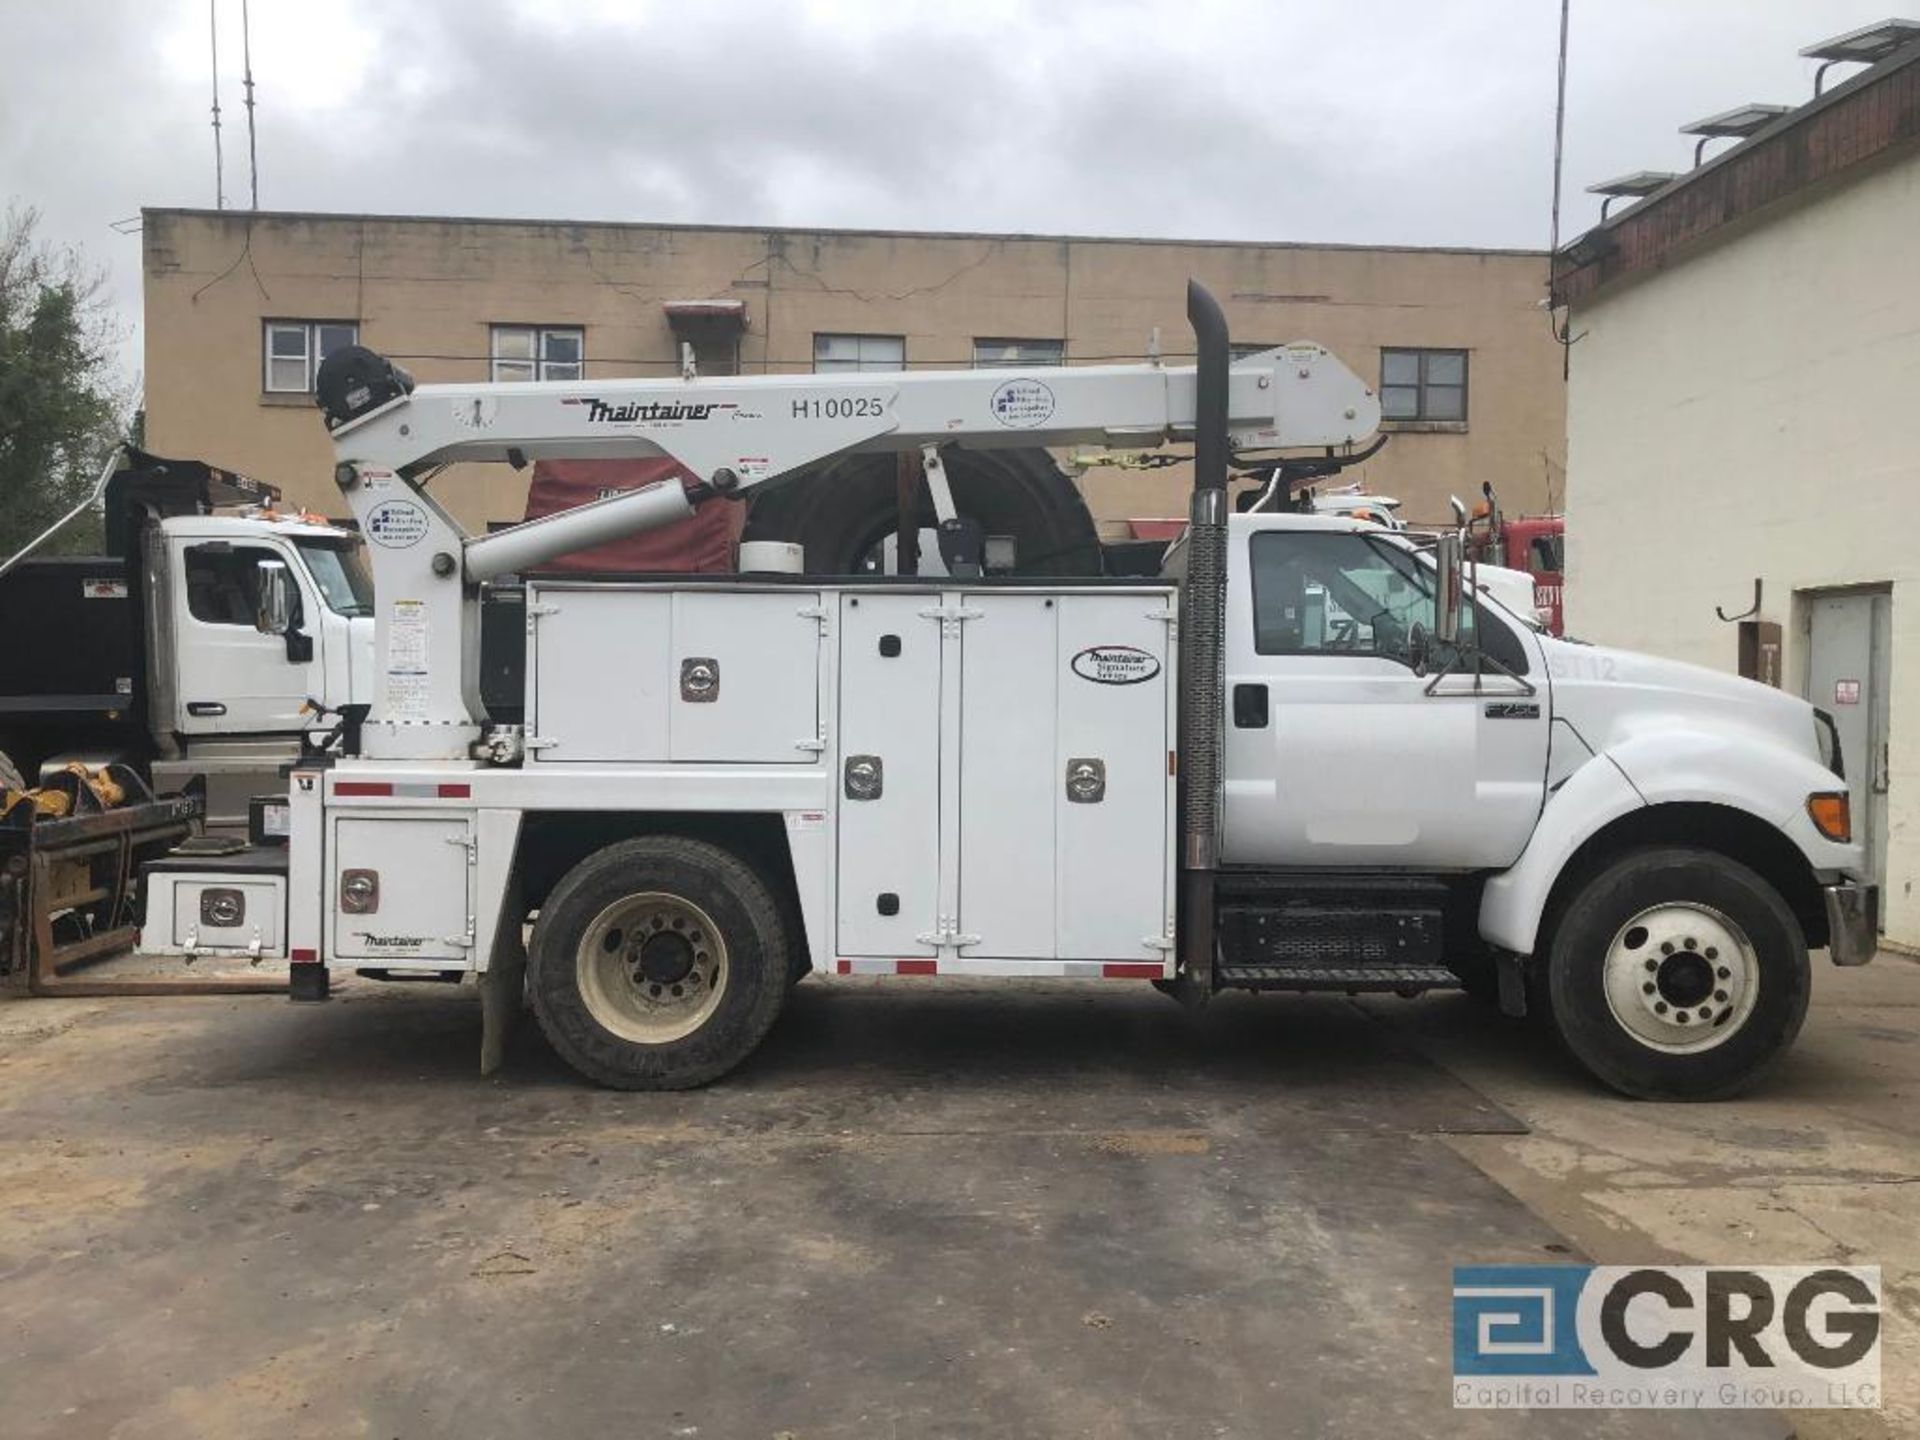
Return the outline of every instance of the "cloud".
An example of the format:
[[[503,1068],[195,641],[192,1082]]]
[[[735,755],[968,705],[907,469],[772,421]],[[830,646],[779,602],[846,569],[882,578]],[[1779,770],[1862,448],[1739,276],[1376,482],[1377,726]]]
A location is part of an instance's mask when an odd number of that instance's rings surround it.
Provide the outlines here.
[[[269,208],[729,223],[1039,231],[1370,243],[1540,246],[1546,241],[1557,8],[1547,0],[1306,4],[1122,0],[840,0],[686,3],[478,0],[348,8],[255,0],[251,8],[262,205]],[[91,0],[83,8],[0,0],[0,33],[12,63],[0,100],[0,193],[41,207],[50,233],[109,265],[116,302],[137,320],[139,243],[107,228],[145,206],[213,203],[207,8],[197,0]],[[1691,154],[1676,125],[1750,99],[1804,100],[1812,84],[1797,47],[1878,17],[1842,0],[1759,7],[1741,0],[1575,0],[1567,162],[1567,234],[1597,215],[1584,185],[1627,169],[1684,168]],[[238,0],[219,0],[227,201],[245,204],[247,184]]]

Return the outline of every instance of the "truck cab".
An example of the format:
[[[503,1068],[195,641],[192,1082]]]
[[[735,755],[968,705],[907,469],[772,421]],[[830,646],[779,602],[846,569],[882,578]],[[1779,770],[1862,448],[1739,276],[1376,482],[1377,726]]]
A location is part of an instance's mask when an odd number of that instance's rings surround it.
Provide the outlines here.
[[[371,677],[372,592],[357,536],[313,521],[210,516],[167,519],[156,528],[148,582],[159,600],[151,642],[157,652],[174,656],[172,703],[165,721],[176,736],[252,735],[300,730],[310,697],[336,709],[367,693]],[[291,607],[282,632],[262,627],[265,577],[278,568],[286,573]]]
[[[163,792],[176,791],[196,774],[208,779],[208,822],[216,828],[244,827],[249,796],[284,790],[279,768],[296,757],[316,705],[332,712],[367,700],[372,686],[372,588],[359,535],[314,516],[280,511],[273,487],[201,462],[169,460],[132,451],[105,487],[106,555],[17,557],[0,580],[0,625],[20,639],[17,660],[0,680],[0,750],[27,783],[72,761],[130,763]]]

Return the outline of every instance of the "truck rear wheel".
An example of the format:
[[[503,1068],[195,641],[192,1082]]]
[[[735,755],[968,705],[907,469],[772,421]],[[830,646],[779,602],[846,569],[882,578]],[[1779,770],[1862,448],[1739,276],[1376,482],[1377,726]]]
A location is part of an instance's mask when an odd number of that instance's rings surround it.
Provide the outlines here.
[[[735,1067],[756,1048],[778,1015],[788,989],[789,940],[777,897],[751,866],[718,845],[675,836],[649,836],[616,843],[584,859],[563,877],[542,906],[529,953],[529,988],[542,1029],[561,1056],[590,1080],[620,1089],[681,1089],[706,1084]]]
[[[1749,868],[1716,853],[1694,849],[1667,848],[1638,851],[1616,860],[1589,881],[1566,909],[1551,943],[1546,979],[1554,1025],[1570,1052],[1596,1077],[1625,1094],[1644,1099],[1701,1100],[1724,1098],[1750,1086],[1781,1058],[1801,1028],[1809,998],[1810,968],[1805,938],[1793,913],[1773,888]]]

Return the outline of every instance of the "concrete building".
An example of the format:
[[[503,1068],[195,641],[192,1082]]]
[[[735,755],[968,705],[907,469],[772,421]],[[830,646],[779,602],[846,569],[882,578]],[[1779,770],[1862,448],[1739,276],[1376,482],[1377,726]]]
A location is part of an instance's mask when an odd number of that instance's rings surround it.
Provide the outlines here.
[[[1564,605],[1569,634],[1752,673],[1804,694],[1835,715],[1842,735],[1857,832],[1863,829],[1885,881],[1885,934],[1896,943],[1920,942],[1920,556],[1901,520],[1920,482],[1920,43],[1910,44],[1603,222],[1556,258],[1556,293],[1570,305],[1568,528],[1572,537]]]
[[[1254,349],[1305,337],[1327,344],[1361,375],[1378,379],[1397,434],[1383,453],[1353,473],[1374,492],[1400,496],[1413,519],[1443,520],[1449,493],[1473,497],[1491,479],[1510,511],[1543,509],[1560,493],[1564,421],[1559,356],[1542,313],[1545,252],[1186,242],[1042,236],[798,230],[148,209],[144,214],[147,440],[156,451],[206,457],[281,484],[294,500],[333,513],[330,451],[309,394],[317,356],[353,337],[401,362],[423,381],[674,373],[681,339],[695,344],[702,373],[1090,362],[1143,356],[1156,326],[1169,357],[1191,348],[1183,297],[1189,275],[1207,282],[1226,308],[1236,343]],[[1123,535],[1126,518],[1185,514],[1186,469],[1089,471],[1083,488],[1104,532]],[[469,526],[521,518],[526,478],[491,467],[441,482],[449,503]]]

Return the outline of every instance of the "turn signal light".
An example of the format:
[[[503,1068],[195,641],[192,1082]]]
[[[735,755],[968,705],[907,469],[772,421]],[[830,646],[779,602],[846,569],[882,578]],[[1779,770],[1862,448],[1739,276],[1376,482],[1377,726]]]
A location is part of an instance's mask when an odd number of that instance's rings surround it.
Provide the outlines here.
[[[1847,791],[1818,793],[1808,796],[1807,811],[1816,829],[1828,840],[1843,844],[1851,842],[1850,796]]]

